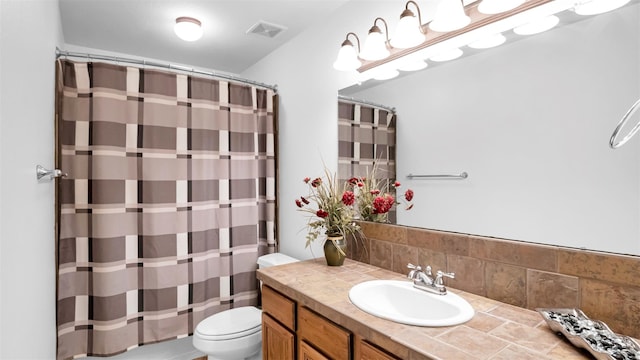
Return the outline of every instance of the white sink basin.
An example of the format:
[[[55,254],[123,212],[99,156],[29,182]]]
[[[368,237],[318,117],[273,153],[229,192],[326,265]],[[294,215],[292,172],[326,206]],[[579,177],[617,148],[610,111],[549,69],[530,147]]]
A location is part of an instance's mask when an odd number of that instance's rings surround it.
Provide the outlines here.
[[[362,310],[375,316],[396,322],[410,325],[436,327],[441,326],[450,326],[463,323],[471,319],[475,312],[469,303],[458,295],[449,292],[445,295],[434,294],[414,288],[411,281],[381,280],[365,281],[354,286],[349,290],[349,297],[352,303]]]

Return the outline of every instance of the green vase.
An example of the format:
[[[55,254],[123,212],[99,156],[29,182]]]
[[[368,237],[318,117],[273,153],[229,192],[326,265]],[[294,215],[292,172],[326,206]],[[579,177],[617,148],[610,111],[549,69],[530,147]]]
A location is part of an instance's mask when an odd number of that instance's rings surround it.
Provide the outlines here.
[[[347,245],[346,241],[343,236],[339,236],[335,237],[328,237],[324,244],[324,253],[326,261],[328,266],[342,266],[346,257],[346,249]]]

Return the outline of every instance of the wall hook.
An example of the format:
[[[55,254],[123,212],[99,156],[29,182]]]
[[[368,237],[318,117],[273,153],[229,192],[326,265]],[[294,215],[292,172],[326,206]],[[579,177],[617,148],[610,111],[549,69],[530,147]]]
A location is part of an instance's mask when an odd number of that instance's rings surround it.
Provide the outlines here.
[[[50,179],[51,179],[59,177],[65,177],[69,175],[67,174],[62,172],[61,170],[57,169],[50,170],[45,168],[40,165],[37,165],[36,168],[37,179],[39,180],[48,175]]]

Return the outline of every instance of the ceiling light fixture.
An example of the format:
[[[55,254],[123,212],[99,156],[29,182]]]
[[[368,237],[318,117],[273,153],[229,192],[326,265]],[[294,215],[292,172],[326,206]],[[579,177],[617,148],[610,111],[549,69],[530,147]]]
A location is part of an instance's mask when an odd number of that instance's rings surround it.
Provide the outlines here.
[[[523,4],[526,0],[482,0],[478,7],[478,11],[484,14],[496,14],[511,10]]]
[[[429,28],[434,31],[441,32],[449,32],[463,28],[470,24],[471,20],[469,16],[466,15],[464,6],[461,0],[441,0],[436,10],[434,18],[429,24]]]
[[[374,20],[374,24],[369,31],[367,38],[366,38],[362,49],[360,53],[360,57],[365,60],[380,60],[389,56],[390,54],[387,44],[389,40],[388,35],[388,27],[386,21],[379,17]],[[379,19],[385,25],[385,35],[383,35],[381,30],[376,24]]]
[[[372,78],[386,78],[396,73],[398,69],[405,70],[423,67],[426,59],[433,61],[445,61],[454,59],[462,55],[461,47],[466,46],[483,49],[501,44],[507,39],[501,34],[507,31],[514,31],[519,34],[531,34],[549,29],[559,23],[559,18],[551,15],[574,9],[578,14],[595,13],[594,7],[608,11],[626,4],[631,0],[482,0],[482,2],[471,2],[464,7],[462,0],[440,0],[434,19],[431,23],[421,24],[420,8],[415,1],[410,0],[405,3],[405,7],[392,39],[389,39],[387,22],[381,17],[376,18],[362,47],[356,34],[348,32],[333,67],[339,70],[357,70],[362,82]],[[358,50],[353,45],[351,35],[357,39]],[[504,11],[494,14],[486,14],[480,11],[479,6],[485,12]],[[384,35],[379,25],[379,21],[384,24]],[[417,18],[414,11],[411,4],[417,12]],[[426,31],[429,27],[434,31]]]
[[[608,12],[614,10],[623,6],[627,4],[630,0],[587,0],[581,2],[575,6],[575,12],[580,15],[593,15]]]
[[[340,49],[336,60],[333,65],[334,68],[341,71],[348,71],[355,70],[363,64],[358,58],[358,53],[360,50],[360,42],[358,37],[354,32],[349,32],[346,37],[342,44]],[[352,43],[349,39],[349,35],[353,35],[357,42],[358,47],[358,51],[356,51]]]
[[[418,5],[414,1],[410,0],[405,4],[405,9],[400,16],[400,20],[397,25],[393,36],[390,42],[391,46],[398,49],[403,49],[416,46],[422,43],[425,39],[425,35],[422,29],[422,23],[420,9]],[[409,8],[409,4],[413,4],[417,10],[418,15],[417,18]]]
[[[175,24],[174,29],[175,34],[180,38],[185,41],[189,41],[190,42],[195,41],[201,38],[203,34],[203,32],[200,21],[194,18],[188,17],[178,17]]]

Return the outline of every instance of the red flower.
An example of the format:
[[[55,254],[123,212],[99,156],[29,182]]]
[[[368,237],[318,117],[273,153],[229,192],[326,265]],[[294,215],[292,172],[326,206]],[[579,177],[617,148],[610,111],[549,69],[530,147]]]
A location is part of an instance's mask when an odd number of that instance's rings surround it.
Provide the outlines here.
[[[395,203],[394,199],[391,195],[387,194],[383,195],[385,196],[377,196],[373,201],[373,213],[378,214],[380,214],[387,213]]]
[[[354,204],[355,202],[355,196],[353,192],[349,191],[345,191],[343,194],[342,199],[342,201],[345,205],[350,206]]]
[[[401,183],[400,182],[396,180],[394,183],[394,187],[396,187],[396,188],[401,186]]]
[[[303,206],[302,202],[298,199],[295,200],[296,205],[300,208],[304,207]]]
[[[306,183],[309,183],[310,179],[309,177],[305,177],[303,181]]]
[[[328,212],[325,211],[321,209],[319,209],[318,211],[317,209],[316,216],[317,216],[321,218],[325,218],[329,215]]]
[[[414,193],[411,189],[409,189],[405,192],[404,196],[407,201],[411,201],[413,199]]]
[[[311,183],[311,185],[315,188],[316,188],[322,184],[322,180],[321,178],[318,178],[314,179]]]
[[[369,192],[373,195],[378,195],[380,192],[380,190],[376,189],[372,190]]]
[[[357,177],[353,177],[348,180],[348,182],[349,184],[353,186],[353,185],[357,185],[359,181]]]
[[[309,204],[309,202],[306,198],[301,196],[300,199],[304,204]]]
[[[357,185],[359,187],[363,187],[364,185],[364,183],[360,182],[358,182]]]

